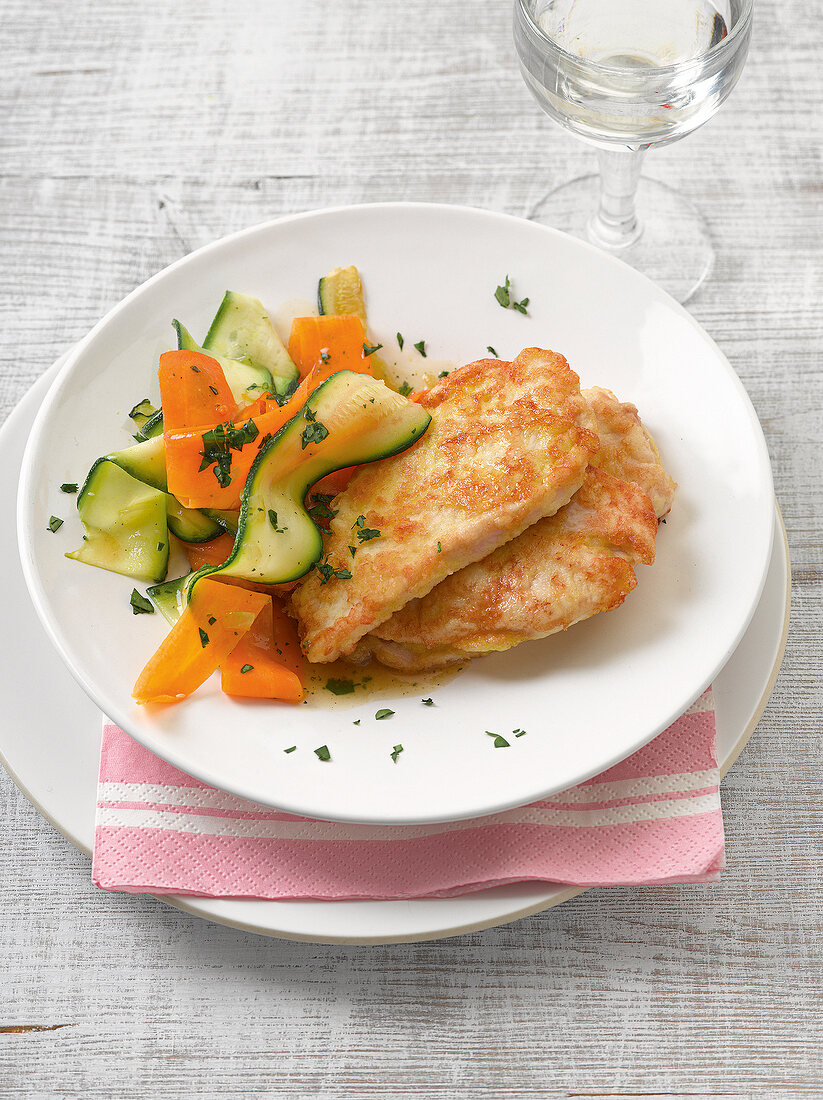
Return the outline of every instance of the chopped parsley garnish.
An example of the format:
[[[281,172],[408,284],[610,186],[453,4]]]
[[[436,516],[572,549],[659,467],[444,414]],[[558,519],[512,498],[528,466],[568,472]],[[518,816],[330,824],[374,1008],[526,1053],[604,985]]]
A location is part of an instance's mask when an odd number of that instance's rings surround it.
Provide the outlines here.
[[[296,750],[297,746],[296,745],[288,748],[284,749],[284,753],[288,754],[293,752]]]
[[[274,399],[277,405],[281,407],[286,404],[299,386],[300,381],[299,377],[292,380],[288,385],[282,394],[276,392],[272,394],[267,394],[266,396]]]
[[[158,552],[162,551],[165,547],[166,544],[163,542],[161,542],[157,544],[157,550]]]
[[[518,738],[526,735],[527,731],[520,729],[516,729],[512,731],[515,737]]]
[[[348,549],[349,549],[351,556],[354,557],[356,553],[356,547],[349,545]]]
[[[486,730],[487,735],[494,738],[493,745],[494,748],[510,747],[510,743],[502,736]]]
[[[201,645],[204,649],[209,643],[209,637],[207,633],[202,628],[198,628]]]
[[[487,346],[487,351],[495,358],[499,358],[497,351],[491,346],[489,346],[491,345]]]
[[[375,720],[383,720],[393,716],[395,712],[393,710],[386,708],[382,708],[377,711],[375,715]]]
[[[377,529],[362,527],[358,527],[356,534],[361,543],[362,543],[381,537],[381,532]]]
[[[217,621],[215,617],[214,616],[210,616],[208,620],[208,625],[212,625]]]
[[[365,516],[361,514],[357,518],[355,522],[352,527],[356,526],[359,528],[363,528],[365,525]]]
[[[209,390],[216,396],[217,396],[219,392],[217,388],[212,385],[209,385]]]
[[[402,351],[404,344],[404,339],[403,335],[399,332],[397,332],[396,337],[398,345],[401,351]]]
[[[314,567],[321,575],[322,579],[320,583],[324,585],[330,581],[332,577],[345,580],[351,579],[352,575],[348,569],[342,568],[336,568],[330,564],[327,558],[322,562],[317,562]]]
[[[316,415],[307,405],[304,409],[304,417],[308,422],[301,435],[301,444],[303,450],[310,444],[322,442],[329,434],[328,429],[316,419]]]
[[[154,606],[135,588],[132,592],[130,599],[130,604],[135,615],[140,614],[149,614],[154,613]]]
[[[398,392],[402,396],[407,397],[413,393],[413,388],[406,380],[401,385]]]
[[[402,744],[394,745],[391,755],[392,760],[396,763],[399,755],[404,751]]]
[[[320,356],[323,363],[325,364],[329,362],[331,357],[329,350],[326,348],[320,350]]]
[[[51,515],[48,525],[48,530],[54,533],[62,526],[64,521],[58,517]]]
[[[203,447],[200,471],[212,466],[216,478],[221,487],[225,488],[230,484],[231,478],[232,451],[241,449],[259,436],[259,430],[253,420],[249,420],[239,427],[229,421],[205,432],[202,436]]]
[[[363,345],[363,351],[364,357],[368,357],[384,347],[382,344],[370,345],[364,342]]]
[[[271,525],[276,533],[283,533],[288,530],[288,528],[278,526],[278,521],[277,512],[269,508],[268,513],[268,517]]]
[[[330,751],[326,745],[323,745],[313,751],[320,761],[329,761],[331,757]]]
[[[70,494],[78,492],[78,483],[64,483],[60,485],[60,489],[62,492]]]
[[[444,370],[439,373],[438,378],[438,379],[442,379],[448,376],[449,372],[450,371]]]
[[[441,554],[442,550],[441,541],[439,540],[438,539],[437,548],[437,552]]]
[[[432,698],[426,698],[421,700],[423,704],[423,705],[430,706],[435,706],[434,702]]]
[[[325,689],[337,696],[354,693],[355,689],[354,681],[349,680],[330,678],[325,685]]]
[[[154,407],[148,398],[144,398],[129,411],[129,417],[137,423],[144,422],[156,414],[158,410]]]
[[[245,664],[241,667],[240,672],[241,674],[245,674],[253,670],[254,666],[251,664]]]
[[[503,308],[511,308],[523,314],[527,314],[527,307],[529,303],[529,297],[524,298],[519,302],[514,299],[511,293],[511,284],[508,274],[505,279],[504,285],[497,287],[494,293],[494,297]]]
[[[315,519],[332,519],[338,514],[337,510],[331,509],[325,501],[316,496],[311,498],[316,501],[308,510],[308,514]],[[328,499],[332,499],[330,496]]]
[[[426,340],[422,340],[414,344],[415,348],[423,358],[427,357],[425,346]]]
[[[195,365],[191,365],[190,368],[193,372],[198,373],[200,373],[200,368]]]
[[[361,720],[359,719],[355,720],[353,722],[354,725],[359,725]]]

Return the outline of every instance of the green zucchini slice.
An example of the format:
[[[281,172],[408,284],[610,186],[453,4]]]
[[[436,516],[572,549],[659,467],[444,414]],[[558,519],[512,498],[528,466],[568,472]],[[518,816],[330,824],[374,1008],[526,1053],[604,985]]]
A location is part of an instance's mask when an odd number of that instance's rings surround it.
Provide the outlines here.
[[[147,589],[147,595],[156,608],[170,624],[174,625],[182,613],[185,607],[185,587],[191,573],[181,577],[152,586]]]
[[[169,540],[164,493],[134,478],[119,466],[105,458],[100,458],[92,467],[77,499],[78,512],[86,533],[83,544],[77,551],[65,554],[69,558],[145,581],[160,581],[165,578],[169,556]]]
[[[286,393],[298,376],[298,372],[261,302],[253,296],[227,291],[202,346],[209,354],[246,364],[269,373],[274,383],[274,392],[281,394]]]
[[[186,542],[203,542],[212,540],[223,532],[225,524],[199,510],[183,507],[167,490],[164,438],[161,434],[145,441],[106,456],[106,460],[116,465],[136,479],[164,493],[168,525],[174,535]]]
[[[110,454],[104,457],[138,480],[163,492],[167,492],[167,482],[164,439],[162,433],[144,441],[119,451]]]
[[[162,409],[159,409],[147,420],[143,424],[135,435],[135,439],[139,442],[143,442],[163,433],[163,414]]]
[[[335,268],[318,281],[318,308],[321,315],[347,315],[352,314],[358,316],[366,329],[367,319],[361,278],[357,267],[353,265],[345,268]]]
[[[238,530],[231,554],[220,568],[205,567],[191,580],[212,572],[264,583],[281,583],[304,576],[322,556],[322,534],[303,505],[307,492],[320,478],[338,469],[387,457],[405,450],[422,436],[432,419],[424,409],[390,390],[384,383],[361,374],[345,371],[334,374],[310,395],[303,409],[262,448],[251,469],[242,496]]]

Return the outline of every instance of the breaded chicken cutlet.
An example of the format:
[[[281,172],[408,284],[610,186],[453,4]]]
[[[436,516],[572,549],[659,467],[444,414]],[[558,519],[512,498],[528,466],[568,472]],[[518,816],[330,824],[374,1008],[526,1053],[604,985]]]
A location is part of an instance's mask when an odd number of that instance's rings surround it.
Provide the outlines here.
[[[551,518],[544,519],[482,560],[450,576],[423,598],[411,601],[363,640],[356,655],[361,660],[372,654],[385,665],[409,671],[446,665],[478,654],[508,649],[526,640],[545,637],[593,615],[618,607],[637,584],[633,565],[653,563],[658,518],[670,511],[675,485],[662,468],[654,441],[641,423],[634,405],[620,403],[611,392],[599,388],[583,391],[595,414],[602,445],[573,500]]]
[[[334,503],[335,515],[325,545],[326,563],[334,569],[351,571],[351,578],[326,580],[320,571],[310,573],[292,595],[292,608],[300,626],[304,651],[311,662],[327,662],[352,653],[360,639],[413,599],[422,597],[451,574],[483,558],[536,522],[567,504],[582,483],[590,459],[596,454],[599,443],[591,410],[580,393],[578,378],[561,355],[538,349],[526,349],[512,363],[486,359],[458,368],[419,399],[433,417],[425,436],[407,452],[361,467]]]

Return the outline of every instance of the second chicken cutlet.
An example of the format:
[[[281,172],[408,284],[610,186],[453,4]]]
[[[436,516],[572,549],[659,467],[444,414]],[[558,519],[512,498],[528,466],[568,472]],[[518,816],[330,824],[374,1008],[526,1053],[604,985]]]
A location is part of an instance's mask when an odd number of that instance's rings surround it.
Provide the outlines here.
[[[353,652],[359,640],[411,600],[422,597],[452,573],[483,558],[537,521],[566,505],[581,484],[599,443],[591,410],[579,391],[579,380],[562,355],[534,348],[523,351],[514,361],[482,360],[457,369],[418,400],[433,416],[427,434],[408,451],[361,468],[332,505],[337,513],[332,521],[321,568],[309,574],[292,596],[292,608],[300,625],[304,650],[310,662],[328,662]]]
[[[493,553],[443,581],[424,598],[412,601],[362,641],[356,657],[365,659],[372,654],[386,665],[408,671],[447,665],[478,654],[507,649],[526,640],[546,636],[598,613],[618,607],[637,584],[633,565],[653,563],[658,518],[670,511],[675,485],[662,468],[655,443],[641,423],[635,406],[619,402],[610,391],[598,388],[583,391],[595,414],[601,445],[581,487],[570,503],[550,518],[543,519]]]

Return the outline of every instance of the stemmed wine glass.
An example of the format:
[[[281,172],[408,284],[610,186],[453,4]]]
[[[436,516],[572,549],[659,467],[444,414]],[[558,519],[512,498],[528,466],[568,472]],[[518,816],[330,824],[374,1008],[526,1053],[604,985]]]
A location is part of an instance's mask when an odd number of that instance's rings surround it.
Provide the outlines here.
[[[515,0],[514,38],[524,80],[544,111],[556,122],[598,148],[599,174],[570,181],[550,193],[534,213],[535,219],[583,236],[642,270],[681,301],[687,300],[707,277],[713,262],[713,247],[701,215],[685,197],[663,184],[639,175],[648,148],[677,141],[707,121],[727,98],[742,72],[750,41],[753,0]]]

